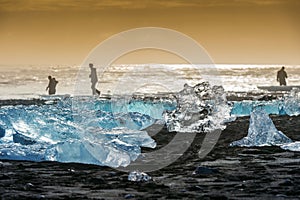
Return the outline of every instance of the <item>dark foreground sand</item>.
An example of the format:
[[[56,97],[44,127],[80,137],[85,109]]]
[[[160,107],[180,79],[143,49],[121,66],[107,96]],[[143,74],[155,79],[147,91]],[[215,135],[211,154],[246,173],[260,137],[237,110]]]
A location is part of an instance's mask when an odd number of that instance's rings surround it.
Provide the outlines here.
[[[300,199],[300,152],[283,151],[278,147],[245,148],[229,147],[229,143],[246,136],[249,123],[249,117],[243,117],[231,122],[223,132],[214,149],[204,159],[200,160],[197,154],[205,134],[198,134],[188,151],[178,160],[169,166],[158,171],[148,173],[154,180],[143,184],[127,181],[128,174],[111,168],[91,165],[77,164],[65,164],[54,162],[43,162],[39,163],[23,161],[0,160],[0,193],[1,199]],[[271,116],[277,128],[294,140],[300,140],[300,117],[278,116]],[[155,136],[159,148],[165,145],[171,140],[175,133],[166,133],[165,129]],[[206,167],[199,174],[193,175],[193,172],[199,166]]]
[[[249,117],[243,117],[231,122],[222,133],[214,149],[203,159],[199,159],[197,154],[201,146],[205,134],[198,134],[188,151],[174,163],[158,171],[147,173],[154,179],[146,183],[135,183],[127,180],[128,174],[111,168],[91,165],[77,164],[72,163],[68,164],[53,162],[42,162],[14,161],[0,160],[0,199],[299,199],[300,193],[300,152],[289,152],[276,147],[245,148],[229,147],[230,143],[247,135],[247,131],[249,124]],[[277,128],[294,140],[300,140],[300,117],[271,116]],[[164,146],[174,137],[175,133],[169,133],[164,129],[154,137],[158,144],[156,150]],[[0,102],[0,106],[11,105],[45,104],[44,100],[8,100]],[[256,99],[267,100],[275,99],[278,95],[265,95],[253,97],[247,94],[238,98],[235,94],[227,98],[231,100]],[[198,166],[202,167],[198,174],[192,174]],[[143,148],[144,153],[152,150]]]

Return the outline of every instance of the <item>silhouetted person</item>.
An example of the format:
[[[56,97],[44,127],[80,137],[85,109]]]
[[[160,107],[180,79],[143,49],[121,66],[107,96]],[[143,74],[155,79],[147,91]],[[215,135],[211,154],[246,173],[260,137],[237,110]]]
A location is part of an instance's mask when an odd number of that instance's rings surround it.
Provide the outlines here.
[[[284,69],[286,68],[282,67],[281,70],[280,69],[277,73],[277,80],[280,84],[280,86],[283,85],[285,86],[286,84],[286,79],[287,77],[288,79],[287,74]]]
[[[57,79],[50,77],[52,76],[48,76],[48,78],[49,82],[47,87],[46,88],[46,92],[48,89],[49,95],[55,94],[56,92],[56,86],[58,82],[58,81],[55,80]]]
[[[98,91],[95,87],[98,81],[97,72],[96,73],[96,68],[94,68],[92,63],[89,64],[89,65],[91,72],[89,76],[91,80],[92,86],[91,84],[92,94],[95,95],[97,94],[100,95],[100,91]]]

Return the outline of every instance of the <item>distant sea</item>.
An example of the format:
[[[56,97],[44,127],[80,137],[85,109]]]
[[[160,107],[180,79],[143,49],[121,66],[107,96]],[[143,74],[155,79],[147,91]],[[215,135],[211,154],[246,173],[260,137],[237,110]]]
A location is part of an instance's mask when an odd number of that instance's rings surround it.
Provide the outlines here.
[[[114,65],[104,68],[95,64],[98,74],[99,81],[97,87],[103,94],[131,93],[142,93],[173,92],[180,91],[185,83],[193,85],[203,81],[208,81],[215,85],[222,85],[226,91],[243,92],[254,91],[258,91],[257,86],[275,86],[279,84],[276,81],[276,73],[283,65],[248,65],[227,64],[205,65],[173,64],[134,64]],[[60,95],[71,94],[69,95],[78,94],[87,95],[91,94],[88,65],[84,67],[78,66],[74,66],[54,65],[50,66],[42,65],[15,65],[11,66],[5,65],[0,65],[0,89],[1,93],[0,98],[3,99],[37,98],[43,95],[48,95],[45,90],[48,83],[48,75],[55,77],[59,82],[57,86],[57,94]],[[284,65],[288,74],[287,85],[300,85],[300,65]]]

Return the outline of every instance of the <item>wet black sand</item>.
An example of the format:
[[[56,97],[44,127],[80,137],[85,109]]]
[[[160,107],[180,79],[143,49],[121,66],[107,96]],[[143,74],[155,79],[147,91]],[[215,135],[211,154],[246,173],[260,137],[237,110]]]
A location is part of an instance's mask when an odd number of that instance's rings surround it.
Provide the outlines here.
[[[249,117],[242,117],[230,123],[222,133],[215,147],[204,159],[200,160],[197,155],[205,134],[198,134],[188,151],[174,163],[160,170],[147,173],[154,179],[146,183],[135,183],[127,180],[128,174],[108,167],[70,163],[66,164],[54,162],[44,162],[12,161],[0,160],[0,199],[300,199],[300,152],[285,151],[277,147],[265,147],[249,148],[229,147],[230,143],[247,135]],[[278,129],[282,131],[293,140],[300,140],[300,117],[278,116],[271,116]],[[175,133],[167,133],[165,129],[154,136],[158,143],[158,148],[164,146],[171,140]],[[198,174],[192,174],[199,165],[201,167]]]

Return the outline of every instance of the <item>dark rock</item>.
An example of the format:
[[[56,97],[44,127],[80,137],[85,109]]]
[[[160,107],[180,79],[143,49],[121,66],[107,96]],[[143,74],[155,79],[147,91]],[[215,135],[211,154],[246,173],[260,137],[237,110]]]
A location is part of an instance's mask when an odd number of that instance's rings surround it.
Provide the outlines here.
[[[289,179],[285,180],[282,182],[278,184],[281,186],[293,186],[294,185],[292,181]]]
[[[34,188],[34,185],[31,183],[26,183],[24,187],[24,190],[31,190],[29,189]]]
[[[192,173],[194,174],[198,174],[196,175],[203,174],[207,175],[210,174],[215,174],[220,172],[216,169],[206,167],[198,166],[194,172]]]
[[[191,186],[186,189],[189,191],[203,191],[203,188],[197,185],[193,186]]]

